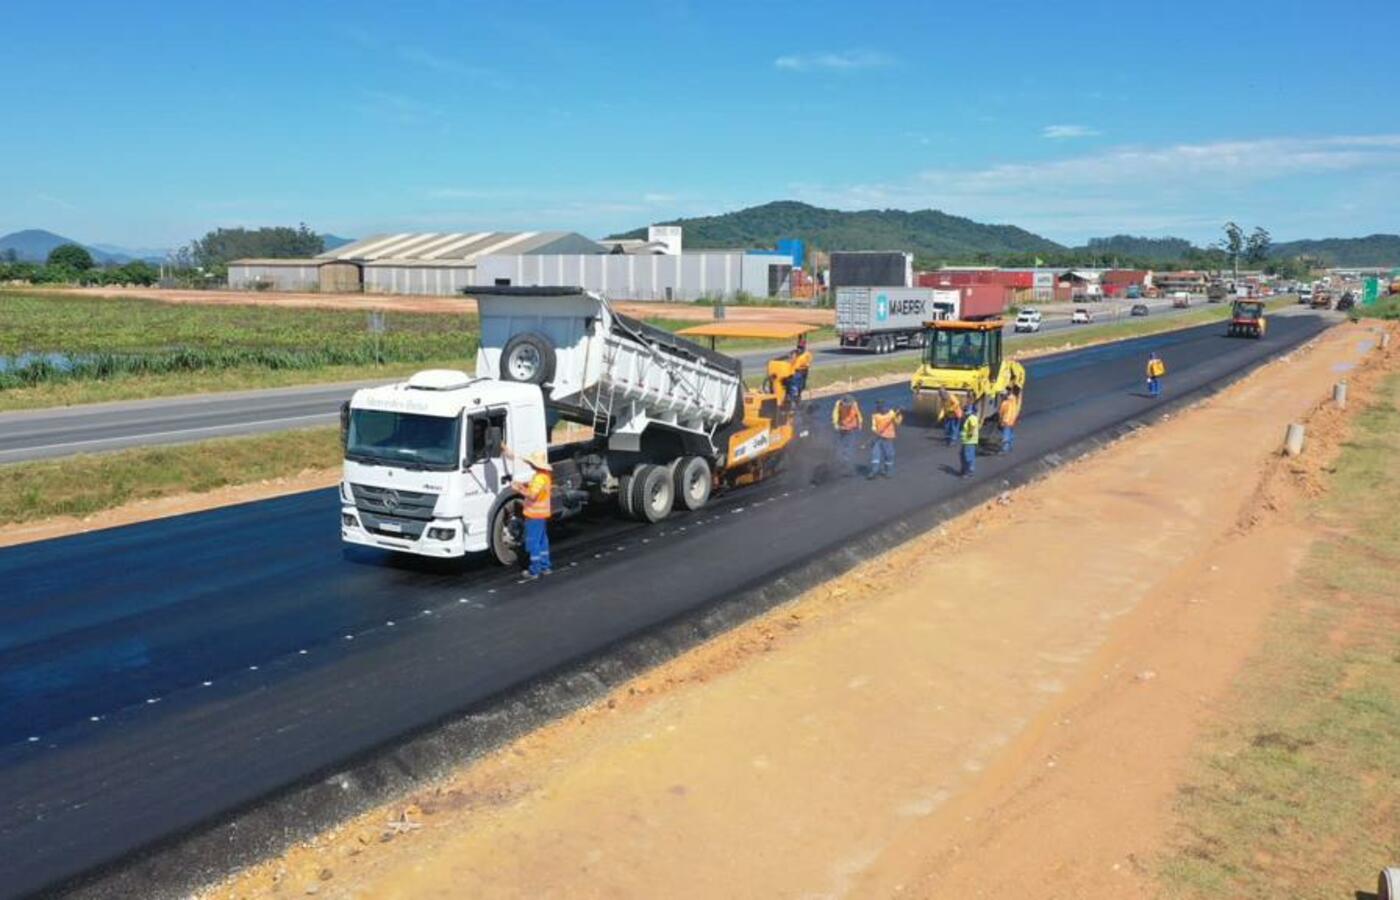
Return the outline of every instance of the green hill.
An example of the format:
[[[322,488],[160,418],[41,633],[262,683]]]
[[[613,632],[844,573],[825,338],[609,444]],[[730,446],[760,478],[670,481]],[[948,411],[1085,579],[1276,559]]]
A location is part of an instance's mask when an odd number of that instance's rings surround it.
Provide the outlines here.
[[[1091,238],[1084,249],[1094,256],[1119,256],[1129,259],[1157,262],[1175,262],[1182,259],[1194,248],[1188,240],[1173,237],[1157,238],[1141,237],[1121,234],[1105,238]]]
[[[1359,238],[1334,238],[1314,240],[1301,240],[1274,244],[1270,252],[1270,257],[1286,259],[1302,256],[1318,259],[1330,266],[1348,266],[1367,267],[1400,266],[1400,234],[1374,234]]]
[[[983,224],[935,210],[867,210],[850,212],[821,208],[794,201],[777,201],[721,215],[674,220],[657,224],[682,225],[686,249],[707,249],[773,246],[779,238],[801,238],[813,250],[907,250],[926,260],[969,260],[980,254],[992,255],[1050,253],[1064,252],[1066,247],[1015,226]],[[622,234],[610,235],[613,239],[646,238],[645,227]]]

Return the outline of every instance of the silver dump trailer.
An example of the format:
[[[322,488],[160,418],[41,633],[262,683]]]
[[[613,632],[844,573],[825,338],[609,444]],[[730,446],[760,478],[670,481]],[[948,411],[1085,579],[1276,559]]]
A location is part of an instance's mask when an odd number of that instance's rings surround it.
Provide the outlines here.
[[[357,391],[344,411],[345,459],[342,488],[342,538],[348,542],[440,558],[487,550],[508,565],[519,557],[519,497],[510,487],[530,453],[547,452],[554,471],[553,517],[575,516],[591,503],[614,499],[625,513],[652,523],[668,516],[676,504],[694,510],[706,504],[733,437],[745,435],[742,377],[738,361],[614,311],[600,295],[571,288],[469,288],[479,303],[482,333],[474,377],[456,369],[423,371],[400,383]],[[586,426],[574,442],[550,442],[561,420]]]

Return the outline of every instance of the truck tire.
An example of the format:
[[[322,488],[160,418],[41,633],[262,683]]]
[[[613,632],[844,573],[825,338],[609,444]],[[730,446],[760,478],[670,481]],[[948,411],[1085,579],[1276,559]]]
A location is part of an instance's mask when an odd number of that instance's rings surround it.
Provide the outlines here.
[[[507,500],[499,505],[492,516],[489,542],[491,553],[498,563],[507,567],[520,565],[522,557],[523,537],[522,500],[517,497]]]
[[[499,364],[501,379],[505,381],[541,385],[551,382],[555,371],[556,355],[554,346],[548,338],[538,333],[527,332],[516,335],[508,341],[502,350]]]
[[[629,518],[635,518],[632,505],[632,489],[633,475],[625,474],[618,477],[617,501],[620,511]]]
[[[705,506],[710,497],[713,481],[713,476],[710,465],[704,458],[697,456],[678,457],[671,465],[675,499],[686,510],[695,511]]]
[[[655,523],[664,520],[672,511],[675,495],[673,479],[668,467],[649,464],[642,464],[634,469],[631,480],[631,499],[632,515],[641,521]]]

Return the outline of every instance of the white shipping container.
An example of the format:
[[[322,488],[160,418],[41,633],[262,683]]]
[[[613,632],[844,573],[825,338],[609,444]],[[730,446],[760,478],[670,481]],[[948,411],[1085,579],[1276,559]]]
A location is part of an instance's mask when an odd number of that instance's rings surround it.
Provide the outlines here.
[[[839,287],[836,293],[836,329],[838,333],[855,335],[891,331],[904,331],[921,329],[924,322],[939,319],[958,318],[961,296],[959,291],[927,288],[871,287]]]

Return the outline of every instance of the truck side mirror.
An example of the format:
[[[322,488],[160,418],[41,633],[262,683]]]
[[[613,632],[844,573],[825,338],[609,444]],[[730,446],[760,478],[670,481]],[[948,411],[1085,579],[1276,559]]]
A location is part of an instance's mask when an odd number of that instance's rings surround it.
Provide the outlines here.
[[[348,446],[348,432],[350,412],[350,401],[343,401],[340,407],[339,423],[340,425],[340,440],[343,451]]]
[[[498,426],[491,426],[486,429],[485,440],[485,454],[486,458],[491,459],[498,458],[501,454],[501,450],[503,442],[503,436],[502,429]]]

